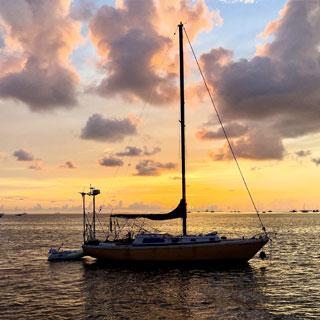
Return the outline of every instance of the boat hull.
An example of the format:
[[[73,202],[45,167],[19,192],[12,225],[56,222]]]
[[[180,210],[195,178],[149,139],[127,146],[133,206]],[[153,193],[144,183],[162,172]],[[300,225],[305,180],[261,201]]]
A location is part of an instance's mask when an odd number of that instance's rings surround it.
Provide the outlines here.
[[[101,260],[106,260],[116,262],[190,262],[213,261],[218,263],[239,262],[247,262],[270,240],[266,237],[262,237],[258,239],[248,239],[222,240],[218,242],[209,243],[170,245],[135,246],[131,244],[125,245],[106,245],[102,244],[94,245],[83,244],[83,249],[84,255],[88,255]]]

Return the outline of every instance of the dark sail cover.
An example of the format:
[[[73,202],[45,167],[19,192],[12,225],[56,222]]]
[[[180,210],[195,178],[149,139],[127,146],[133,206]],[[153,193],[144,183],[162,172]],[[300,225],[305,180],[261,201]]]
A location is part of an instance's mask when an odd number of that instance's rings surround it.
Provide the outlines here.
[[[164,214],[112,214],[111,217],[118,218],[131,219],[144,218],[152,220],[167,220],[185,217],[186,213],[186,205],[185,200],[181,199],[179,205],[172,211],[168,213]]]

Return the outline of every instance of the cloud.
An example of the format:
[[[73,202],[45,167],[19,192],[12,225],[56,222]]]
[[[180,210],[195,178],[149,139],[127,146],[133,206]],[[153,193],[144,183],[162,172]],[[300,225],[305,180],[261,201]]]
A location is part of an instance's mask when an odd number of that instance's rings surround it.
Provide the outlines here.
[[[127,146],[124,151],[116,153],[117,156],[126,156],[130,157],[146,155],[147,156],[155,155],[161,151],[161,148],[159,147],[155,147],[151,150],[147,150],[149,149],[145,146],[144,146],[143,150],[140,148],[132,146]]]
[[[284,155],[285,151],[282,143],[278,136],[275,135],[271,132],[265,132],[258,130],[257,131],[253,131],[248,135],[231,142],[232,147],[237,157],[248,159],[263,160],[275,160],[282,159]],[[209,154],[213,160],[218,161],[228,160],[232,159],[232,155],[230,151],[229,145],[225,143],[224,147],[210,153]]]
[[[187,0],[176,1],[168,0],[163,0],[154,2],[157,9],[157,13],[154,19],[154,24],[161,35],[165,35],[172,34],[173,31],[177,29],[177,23],[182,20],[188,31],[189,38],[193,40],[202,32],[208,32],[213,28],[222,24],[223,20],[219,11],[210,10],[208,6],[204,0],[193,1]],[[177,40],[176,45],[177,47]]]
[[[4,30],[4,47],[0,56],[0,97],[18,100],[28,105],[32,111],[46,111],[61,107],[69,108],[77,103],[76,92],[78,81],[77,73],[72,69],[68,60],[69,56],[80,41],[80,24],[69,17],[70,0],[58,0],[54,1],[48,0],[39,1],[35,0],[26,0],[12,1],[0,0],[0,25]]]
[[[33,163],[35,164],[30,165],[28,168],[32,170],[36,170],[38,171],[43,169],[43,165],[42,161],[38,160]]]
[[[184,0],[178,2],[166,1],[136,0],[118,1],[115,8],[104,4],[96,13],[90,23],[90,30],[91,38],[101,58],[100,65],[102,70],[106,75],[102,81],[93,89],[105,97],[119,95],[126,99],[133,100],[140,100],[157,105],[167,104],[177,98],[178,94],[176,79],[178,70],[177,63],[177,49],[173,55],[168,52],[173,49],[174,45],[168,35],[173,33],[177,26],[177,16],[191,25],[190,32],[192,39],[201,31],[208,30],[222,21],[220,15],[216,12],[209,10],[204,1],[195,2]],[[163,62],[166,57],[166,68]]]
[[[99,164],[102,166],[111,167],[116,167],[123,166],[124,163],[123,162],[121,159],[115,158],[111,156],[109,157],[104,157],[103,159],[99,160]]]
[[[163,209],[163,207],[159,205],[155,204],[150,204],[142,202],[135,202],[129,205],[125,208],[123,208],[124,210],[135,211],[148,211],[152,212],[153,211],[157,211]]]
[[[200,129],[197,133],[197,137],[201,140],[210,140],[221,139],[225,139],[225,136],[223,131],[221,127],[215,131],[209,130],[205,128],[202,129]],[[226,132],[229,138],[239,137],[243,135],[248,131],[248,127],[240,124],[238,123],[230,123],[225,126],[225,128]]]
[[[14,151],[13,156],[17,158],[15,159],[18,161],[32,161],[34,160],[34,156],[29,152],[23,149],[19,149],[19,150]]]
[[[142,160],[136,165],[136,169],[137,171],[135,175],[140,176],[156,176],[160,175],[161,171],[164,170],[171,170],[176,168],[176,164],[172,163],[173,162],[164,163],[156,162],[152,160]]]
[[[111,210],[115,212],[155,212],[163,210],[164,208],[163,206],[158,204],[152,203],[136,202],[134,202],[126,206],[123,205],[123,201],[121,199],[120,201],[108,205],[104,207],[104,209]]]
[[[302,157],[306,157],[310,155],[311,155],[311,151],[309,150],[302,150],[295,152],[295,155],[300,158]]]
[[[159,147],[155,147],[151,150],[148,150],[147,147],[144,147],[144,151],[143,154],[147,156],[155,155],[156,154],[160,152],[161,152],[161,148]]]
[[[320,164],[320,158],[313,158],[311,161],[317,165],[315,166],[319,166]]]
[[[79,0],[72,2],[72,3],[70,11],[70,15],[73,19],[83,21],[88,21],[93,16],[97,9],[96,4],[93,0]]]
[[[122,141],[126,136],[135,135],[137,132],[136,125],[132,119],[126,118],[121,120],[115,119],[109,119],[105,118],[100,114],[95,113],[87,121],[86,126],[82,129],[80,137],[84,139],[88,140],[116,142]]]
[[[248,4],[253,4],[258,0],[220,0],[218,1],[223,2],[229,4],[235,4],[239,3]]]
[[[175,75],[168,73],[161,76],[152,68],[152,59],[158,51],[162,50],[170,43],[169,39],[159,35],[154,28],[151,22],[152,18],[155,13],[155,8],[152,1],[139,0],[139,1],[126,1],[123,8],[115,8],[106,5],[100,8],[91,23],[90,28],[92,38],[103,58],[109,57],[103,66],[109,73],[100,83],[97,88],[98,93],[105,96],[120,94],[130,99],[138,98],[144,101],[148,101],[151,91],[153,91],[153,101],[159,104],[168,103],[176,96]]]
[[[61,164],[61,168],[73,169],[77,168],[72,161],[66,161],[62,166]]]
[[[4,30],[2,26],[0,26],[0,49],[4,48],[5,44],[4,37]]]
[[[201,62],[206,77],[209,83],[215,90],[220,111],[226,123],[238,122],[262,129],[263,133],[272,132],[272,138],[268,140],[260,140],[260,149],[265,149],[264,155],[265,159],[275,158],[276,154],[280,159],[284,156],[282,141],[287,138],[293,138],[320,131],[318,120],[320,116],[319,102],[320,98],[320,55],[319,51],[320,37],[320,1],[294,1],[290,0],[281,12],[279,19],[274,22],[272,28],[268,24],[266,33],[273,36],[272,42],[268,43],[251,59],[232,60],[232,52],[223,48],[213,49],[208,53],[201,55]],[[251,133],[251,128],[247,134],[246,138],[234,143],[238,148],[239,153],[246,156],[251,154],[253,158],[261,158],[262,154],[255,144],[259,142]],[[246,148],[242,153],[241,147]],[[255,156],[254,152],[259,152]]]
[[[139,156],[142,154],[142,149],[132,146],[127,146],[124,151],[116,153],[116,155],[121,157],[122,156],[126,156],[130,157]]]

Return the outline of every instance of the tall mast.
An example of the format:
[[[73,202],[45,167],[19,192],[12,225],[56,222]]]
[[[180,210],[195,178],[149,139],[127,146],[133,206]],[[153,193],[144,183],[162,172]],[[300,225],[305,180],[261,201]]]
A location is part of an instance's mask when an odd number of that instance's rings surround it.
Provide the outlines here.
[[[179,46],[180,68],[180,114],[181,136],[181,159],[182,181],[182,199],[184,203],[184,212],[182,220],[183,235],[187,235],[187,229],[186,222],[187,224],[186,195],[186,189],[185,166],[185,116],[184,107],[185,103],[184,96],[184,74],[183,39],[183,24],[181,21],[178,26],[179,30]]]

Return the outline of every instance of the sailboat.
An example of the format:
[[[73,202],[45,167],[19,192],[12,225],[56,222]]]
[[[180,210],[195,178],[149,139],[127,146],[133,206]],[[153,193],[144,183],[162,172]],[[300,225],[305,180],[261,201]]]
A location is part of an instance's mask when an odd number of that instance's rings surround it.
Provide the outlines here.
[[[181,150],[181,171],[182,183],[181,188],[182,194],[181,199],[177,207],[169,213],[163,214],[110,214],[110,232],[115,220],[120,219],[130,220],[133,219],[147,219],[155,221],[177,219],[181,219],[182,223],[182,235],[176,236],[166,234],[141,232],[134,236],[129,232],[125,238],[116,240],[109,240],[101,241],[96,238],[96,220],[95,197],[101,193],[99,189],[91,188],[89,193],[81,192],[83,203],[83,254],[99,259],[115,262],[152,262],[156,263],[165,262],[181,263],[194,262],[228,263],[232,262],[243,263],[249,260],[270,240],[264,228],[261,235],[250,238],[245,237],[229,239],[225,237],[220,237],[217,232],[213,232],[203,235],[192,235],[187,233],[187,211],[186,188],[185,141],[184,74],[183,47],[183,34],[184,28],[182,23],[178,24],[179,31],[179,49],[180,71],[180,100]],[[92,222],[89,223],[86,215],[85,202],[86,195],[93,197],[93,203]]]

